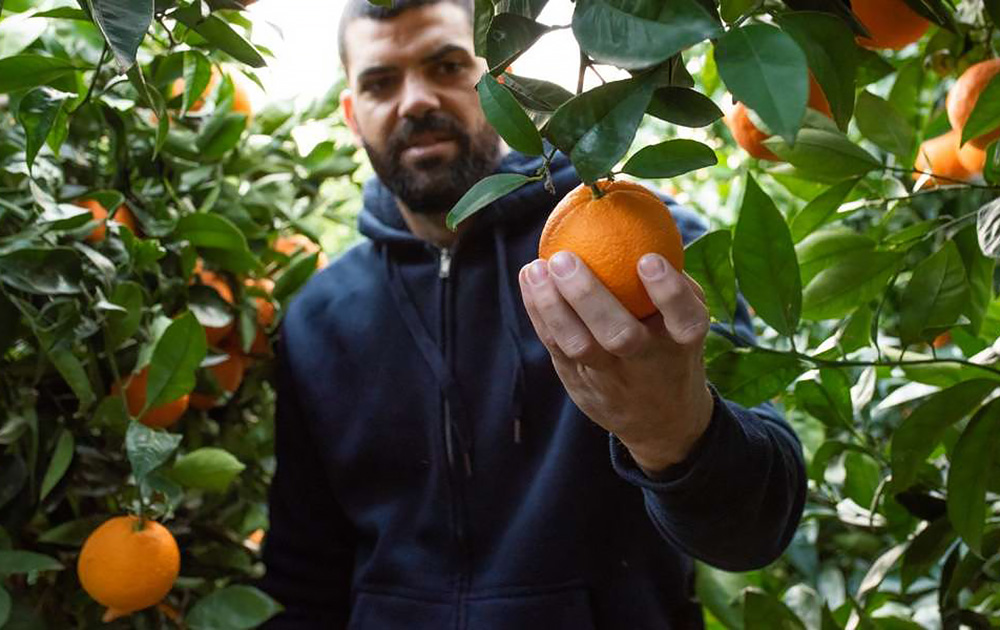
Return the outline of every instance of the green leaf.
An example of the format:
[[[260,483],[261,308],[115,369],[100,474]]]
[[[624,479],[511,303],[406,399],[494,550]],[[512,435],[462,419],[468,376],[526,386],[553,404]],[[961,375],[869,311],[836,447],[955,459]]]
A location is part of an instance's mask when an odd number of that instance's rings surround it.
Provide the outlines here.
[[[901,577],[902,589],[904,593],[920,577],[928,576],[933,568],[937,564],[956,538],[956,534],[947,518],[940,518],[930,524],[914,537],[904,555],[901,568]]]
[[[538,181],[539,177],[531,177],[514,173],[503,173],[489,176],[479,181],[465,193],[447,215],[446,222],[448,228],[454,230],[459,223],[483,208],[532,181]]]
[[[815,230],[836,218],[838,210],[860,180],[856,178],[844,181],[831,187],[813,199],[799,212],[792,219],[790,223],[790,232],[794,242],[798,243]]]
[[[78,69],[68,60],[31,54],[22,54],[0,59],[0,93],[12,92],[47,84]]]
[[[696,128],[707,126],[723,117],[723,113],[713,101],[702,93],[686,87],[676,86],[666,86],[658,89],[654,92],[646,113],[662,120],[682,126]]]
[[[770,137],[763,143],[777,155],[797,168],[809,173],[837,179],[861,176],[881,166],[880,162],[865,150],[852,142],[843,134],[837,131],[823,129],[803,128],[797,136],[794,146],[787,145],[780,137]]]
[[[717,164],[718,160],[713,150],[698,141],[686,139],[673,139],[643,148],[630,158],[623,167],[623,172],[642,178],[668,178]]]
[[[199,51],[190,50],[183,53],[184,92],[183,90],[181,113],[186,114],[189,110],[201,97],[208,87],[211,79],[212,69],[211,63],[207,57]]]
[[[207,354],[207,344],[202,326],[191,312],[187,312],[173,320],[156,344],[149,369],[146,394],[147,408],[152,408],[175,400],[192,391],[195,384],[195,372]]]
[[[954,241],[945,241],[944,246],[914,268],[913,274],[902,295],[900,307],[900,340],[904,347],[939,334],[941,328],[949,327],[954,324],[965,307],[968,299],[968,287],[964,265]]]
[[[238,585],[217,590],[199,600],[190,610],[185,621],[190,630],[249,630],[262,624],[282,610],[281,606],[266,594],[253,587]]]
[[[487,52],[486,57],[491,73],[496,74],[505,70],[510,63],[525,50],[529,48],[543,35],[549,31],[548,27],[524,16],[508,13],[501,13],[493,17],[488,31]]]
[[[70,7],[60,7],[37,13],[33,17],[43,18],[42,17],[74,20],[91,22],[91,18],[83,10]]]
[[[39,150],[45,142],[66,101],[76,95],[46,87],[41,87],[30,91],[22,99],[17,111],[17,118],[25,132],[26,154],[26,160],[30,169]]]
[[[58,295],[75,294],[81,292],[82,269],[79,258],[71,248],[28,248],[16,250],[5,254],[0,254],[0,281],[10,286],[30,293],[46,295]]]
[[[0,23],[0,58],[10,57],[20,53],[34,43],[50,26],[47,20],[37,18],[41,15],[30,10],[19,14],[6,16]]]
[[[487,119],[501,137],[515,150],[530,155],[539,155],[543,152],[542,138],[535,126],[510,91],[489,74],[485,73],[476,86],[483,111]]]
[[[631,145],[652,95],[653,83],[639,78],[608,83],[573,98],[565,103],[555,112],[545,128],[545,134],[555,146],[569,155],[580,176],[585,182],[592,183],[609,172],[626,153]]]
[[[784,336],[791,336],[798,326],[802,304],[802,284],[794,247],[787,224],[769,196],[763,191],[752,177],[748,176],[746,189],[733,237],[733,259],[736,277],[743,295],[763,320]]]
[[[695,0],[673,0],[667,3],[656,0],[577,0],[572,21],[573,32],[582,50],[596,61],[631,70],[646,68],[661,63],[676,54],[700,42],[718,35],[721,31],[720,25],[704,6]]]
[[[856,596],[859,601],[863,602],[869,593],[875,590],[882,582],[904,553],[909,543],[902,543],[891,548],[882,553],[870,566],[868,571],[860,583]]]
[[[815,232],[801,241],[795,247],[803,284],[807,285],[818,273],[835,263],[856,253],[873,251],[876,244],[870,237],[858,233],[851,229],[842,227],[835,227]]]
[[[863,507],[870,506],[875,496],[876,490],[881,480],[881,471],[878,463],[867,454],[852,451],[847,453],[844,460],[845,470],[845,482],[843,488],[844,495]]]
[[[882,149],[894,154],[904,160],[908,159],[914,148],[917,133],[891,103],[867,91],[863,91],[858,97],[856,119],[859,129],[864,136]]]
[[[39,535],[38,542],[48,544],[55,544],[73,547],[80,547],[91,533],[108,518],[103,514],[95,514],[59,524]]]
[[[0,627],[5,627],[5,626],[10,618],[13,605],[12,599],[9,593],[0,585]]]
[[[994,26],[1000,25],[1000,0],[984,0],[984,8],[986,13],[992,21]]]
[[[760,349],[739,348],[719,355],[708,363],[707,370],[709,380],[725,398],[745,406],[753,406],[766,401],[778,395],[805,370],[803,364],[792,355]]]
[[[830,428],[836,429],[849,428],[853,426],[853,410],[850,395],[850,382],[844,374],[838,370],[830,369],[825,369],[821,373],[820,379],[803,379],[796,382],[795,389],[795,400],[797,405]]]
[[[476,56],[486,58],[488,41],[488,32],[495,13],[495,9],[493,0],[475,0],[474,5],[474,51]]]
[[[977,408],[984,398],[1000,385],[995,380],[977,379],[962,382],[931,395],[907,416],[892,435],[891,460],[893,475],[893,484],[900,489],[906,489],[914,483],[920,466],[943,439],[947,429],[961,420]]]
[[[205,213],[184,215],[178,222],[173,235],[178,239],[185,239],[200,250],[205,258],[222,266],[233,273],[244,273],[255,269],[260,265],[249,249],[245,236],[233,222],[221,215]]]
[[[511,13],[534,19],[538,17],[546,5],[549,0],[495,0],[498,12],[505,13]]]
[[[783,31],[792,37],[805,53],[809,67],[828,102],[838,127],[845,131],[853,114],[855,103],[855,78],[857,71],[856,46],[853,33],[843,20],[830,13],[804,11],[783,14],[776,19]]]
[[[47,571],[56,571],[63,570],[64,566],[55,559],[45,555],[33,552],[17,550],[0,550],[0,575],[9,575]]]
[[[316,272],[318,256],[318,252],[310,254],[303,254],[296,257],[278,279],[272,293],[274,299],[283,305],[303,287],[310,277]]]
[[[247,126],[247,118],[246,114],[225,112],[220,111],[216,112],[209,124],[204,127],[196,139],[196,145],[200,151],[199,160],[209,162],[220,160],[229,152],[237,146]],[[218,124],[212,125],[213,121]]]
[[[794,142],[805,113],[809,92],[807,59],[802,50],[790,36],[772,26],[760,24],[752,24],[730,30],[715,43],[715,59],[720,75],[736,100],[743,102],[760,117],[769,130],[785,139],[790,145]]]
[[[731,236],[729,230],[719,230],[703,235],[685,247],[685,270],[701,287],[705,294],[710,314],[719,321],[732,322],[737,307],[735,274],[730,256]]]
[[[965,543],[978,555],[982,556],[982,544],[987,514],[986,496],[989,474],[997,459],[997,446],[1000,442],[1000,400],[993,400],[980,410],[965,429],[953,451],[947,482],[947,508],[950,521]]]
[[[60,434],[43,480],[39,500],[43,502],[45,498],[62,478],[68,469],[73,457],[75,443],[73,435],[70,431],[63,429]]]
[[[94,20],[100,29],[112,51],[122,73],[131,68],[136,61],[137,51],[153,19],[154,0],[88,0]]]
[[[902,258],[897,253],[870,251],[859,251],[836,261],[818,273],[806,286],[803,292],[803,317],[811,320],[834,319],[845,316],[856,308],[872,299],[885,289],[889,280],[895,272]]]
[[[1000,184],[1000,140],[991,143],[986,149],[986,156],[983,173],[983,176],[986,181],[993,184]]]
[[[170,472],[170,478],[185,487],[205,490],[215,492],[225,492],[234,479],[247,467],[234,456],[222,448],[204,447],[179,457]]]
[[[197,33],[214,46],[241,62],[255,68],[265,67],[266,62],[257,49],[226,22],[215,14],[210,14],[204,17],[200,13],[198,3],[188,6],[178,8],[169,15]]]
[[[125,444],[128,458],[137,481],[141,483],[151,472],[164,464],[178,447],[183,437],[182,435],[170,433],[166,431],[152,429],[134,420],[130,424],[126,435]]]
[[[564,103],[573,97],[572,93],[558,85],[547,81],[506,73],[504,73],[504,85],[511,90],[517,100],[527,109],[539,112],[554,112]]]
[[[698,599],[705,609],[724,624],[726,628],[742,630],[743,626],[742,605],[742,594],[747,587],[761,584],[760,571],[741,573],[726,572],[695,560],[695,586]]]
[[[922,116],[920,92],[926,79],[922,58],[914,58],[902,64],[897,73],[888,97],[888,101],[893,107],[898,112],[907,120],[911,121],[918,120],[917,116]]]
[[[720,12],[721,16],[726,23],[731,24],[735,22],[741,17],[746,14],[758,4],[756,0],[720,0]]]
[[[969,225],[954,235],[953,240],[957,247],[962,258],[965,269],[969,287],[969,301],[963,312],[970,320],[969,330],[977,336],[981,329],[987,308],[992,297],[992,281],[996,264],[994,260],[982,254],[978,244],[975,226]]]
[[[110,302],[123,308],[125,312],[109,312],[106,317],[106,344],[110,350],[117,349],[125,341],[133,336],[138,330],[142,320],[143,296],[142,288],[137,282],[126,281],[117,284],[110,298]]]
[[[962,139],[960,143],[964,144],[972,139],[995,130],[1000,126],[1000,75],[994,75],[980,94],[965,124],[962,128]]]
[[[744,630],[806,630],[805,624],[783,603],[773,596],[759,589],[752,588],[745,591],[744,612]]]

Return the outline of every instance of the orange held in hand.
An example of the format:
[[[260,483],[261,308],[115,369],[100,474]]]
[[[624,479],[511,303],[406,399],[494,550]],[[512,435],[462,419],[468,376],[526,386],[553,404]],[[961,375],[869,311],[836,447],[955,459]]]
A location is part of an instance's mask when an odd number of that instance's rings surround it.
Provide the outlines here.
[[[91,199],[75,201],[75,205],[85,208],[90,210],[94,219],[100,222],[84,239],[90,242],[98,242],[103,241],[106,235],[106,220],[108,217],[108,211],[102,204],[95,200]],[[128,227],[134,234],[138,234],[134,216],[123,203],[117,209],[112,220]]]
[[[185,412],[189,403],[189,395],[184,395],[175,400],[153,408],[144,413],[139,421],[147,426],[154,428],[166,428],[173,425]],[[138,415],[145,406],[148,377],[148,365],[127,379],[124,388],[124,396],[129,413],[134,416]],[[118,395],[123,390],[119,383],[115,383],[112,387],[112,395]]]
[[[105,622],[157,604],[169,593],[179,573],[180,565],[180,552],[173,535],[159,523],[147,519],[143,524],[136,516],[118,516],[107,520],[86,539],[78,559],[77,572],[84,590],[95,600],[108,608],[104,616]]]
[[[567,250],[577,255],[621,303],[637,318],[648,317],[657,311],[636,271],[639,258],[648,253],[661,254],[677,270],[683,270],[684,249],[680,234],[668,209],[662,200],[645,187],[633,182],[604,180],[596,183],[603,195],[597,198],[590,186],[582,184],[567,194],[557,205],[547,220],[540,238],[539,257],[546,260],[559,251]]]
[[[899,50],[919,40],[929,28],[930,22],[915,12],[902,0],[852,0],[851,9],[871,35],[870,39],[859,35],[856,41],[862,46],[869,49],[886,49]]]
[[[953,129],[962,130],[966,123],[978,100],[980,95],[993,78],[1000,72],[1000,59],[992,59],[975,64],[967,69],[959,78],[949,91],[946,100],[946,105],[949,121]],[[969,140],[968,144],[972,144],[980,149],[984,149],[994,140],[1000,137],[1000,128]]]

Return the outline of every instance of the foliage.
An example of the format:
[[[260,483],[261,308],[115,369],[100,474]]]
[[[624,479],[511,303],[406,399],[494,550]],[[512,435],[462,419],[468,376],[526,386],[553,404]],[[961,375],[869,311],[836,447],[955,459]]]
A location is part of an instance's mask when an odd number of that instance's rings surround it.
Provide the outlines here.
[[[55,628],[98,626],[102,610],[82,592],[74,569],[83,539],[102,522],[121,513],[140,513],[164,523],[177,538],[182,554],[181,577],[163,604],[109,625],[115,627],[249,628],[274,614],[277,604],[246,583],[261,575],[258,531],[266,528],[266,492],[273,469],[273,388],[267,335],[276,328],[283,306],[316,268],[316,254],[278,245],[279,236],[307,233],[314,241],[330,218],[342,220],[340,207],[358,191],[348,177],[356,170],[355,149],[327,139],[303,153],[292,134],[305,125],[334,127],[339,86],[305,107],[279,102],[255,114],[248,110],[246,88],[270,53],[250,43],[250,23],[233,0],[139,3],[122,0],[89,0],[75,4],[7,0],[0,9],[0,461],[0,627]],[[189,409],[174,427],[154,430],[138,422],[111,386],[148,365],[145,399],[149,408],[192,394],[225,403],[206,410]],[[222,392],[211,374],[226,352],[238,358],[244,378],[233,394]],[[113,213],[102,239],[93,234],[101,223],[76,202],[91,198]],[[213,348],[206,340],[205,329],[233,331]],[[277,318],[259,318],[267,308],[276,309]],[[125,226],[124,212],[134,216],[134,229]]]

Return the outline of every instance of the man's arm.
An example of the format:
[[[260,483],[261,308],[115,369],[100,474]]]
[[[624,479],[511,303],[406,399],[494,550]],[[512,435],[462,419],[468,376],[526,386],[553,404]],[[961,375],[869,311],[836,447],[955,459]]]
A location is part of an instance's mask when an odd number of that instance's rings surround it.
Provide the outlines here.
[[[350,612],[351,579],[354,559],[354,529],[337,505],[326,476],[326,468],[310,432],[309,420],[300,403],[283,343],[278,352],[276,375],[277,393],[275,428],[276,469],[269,495],[270,525],[263,551],[266,574],[259,585],[286,609],[263,627],[267,630],[312,630],[316,628],[346,628]]]

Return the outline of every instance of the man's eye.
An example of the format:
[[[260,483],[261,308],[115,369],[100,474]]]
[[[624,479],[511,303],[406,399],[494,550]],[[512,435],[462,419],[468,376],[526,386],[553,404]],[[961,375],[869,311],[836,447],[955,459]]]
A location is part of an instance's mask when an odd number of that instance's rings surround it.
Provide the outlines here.
[[[376,94],[387,91],[391,84],[391,80],[387,77],[383,78],[379,78],[370,80],[364,83],[363,87],[363,91],[374,94]]]
[[[459,73],[464,69],[464,65],[456,62],[444,61],[437,64],[437,70],[439,74],[446,75],[454,75]]]

